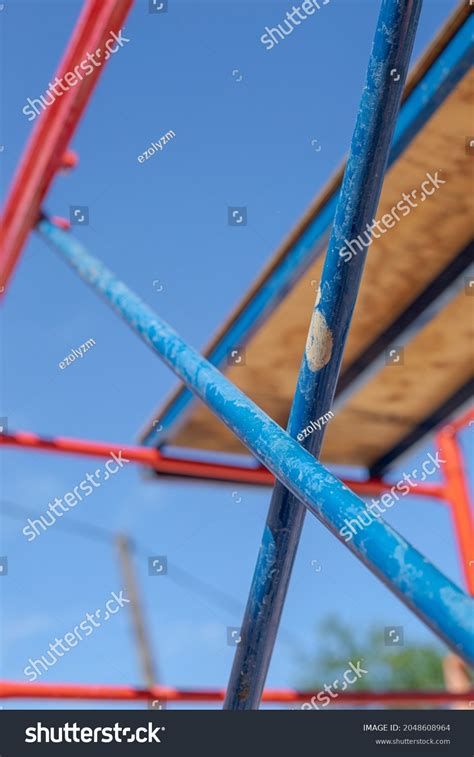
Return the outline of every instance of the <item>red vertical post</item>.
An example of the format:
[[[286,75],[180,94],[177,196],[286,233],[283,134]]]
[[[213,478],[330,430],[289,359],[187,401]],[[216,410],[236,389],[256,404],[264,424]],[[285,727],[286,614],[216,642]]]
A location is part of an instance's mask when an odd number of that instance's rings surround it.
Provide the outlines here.
[[[464,471],[463,455],[456,435],[457,427],[451,424],[444,427],[436,436],[436,441],[441,457],[444,461],[441,468],[445,479],[444,489],[446,498],[451,508],[455,531],[464,575],[469,593],[474,597],[474,527],[469,496]]]

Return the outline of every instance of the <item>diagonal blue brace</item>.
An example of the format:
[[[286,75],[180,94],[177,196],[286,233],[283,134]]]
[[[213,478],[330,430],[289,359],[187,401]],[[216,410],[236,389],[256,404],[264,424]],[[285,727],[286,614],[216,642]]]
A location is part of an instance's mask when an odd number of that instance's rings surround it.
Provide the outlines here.
[[[90,254],[72,236],[43,219],[38,224],[39,231],[95,291],[100,294],[143,340],[204,403],[217,415],[255,456],[338,538],[345,543],[339,532],[348,516],[355,518],[366,512],[364,502],[330,473],[307,451],[186,342],[105,266]],[[347,547],[441,638],[459,655],[474,663],[474,636],[470,628],[473,602],[383,520],[374,520],[368,527],[356,534]]]
[[[333,400],[347,334],[356,300],[366,255],[366,248],[348,259],[339,253],[374,223],[389,152],[422,4],[422,0],[383,0],[381,7],[358,114],[318,293],[288,424],[288,431],[294,438],[306,427],[329,411]],[[242,641],[236,651],[224,705],[224,709],[251,709],[259,706],[304,521],[305,509],[278,480],[274,489],[241,631]],[[325,427],[320,431],[315,431],[303,442],[316,458],[319,454]]]

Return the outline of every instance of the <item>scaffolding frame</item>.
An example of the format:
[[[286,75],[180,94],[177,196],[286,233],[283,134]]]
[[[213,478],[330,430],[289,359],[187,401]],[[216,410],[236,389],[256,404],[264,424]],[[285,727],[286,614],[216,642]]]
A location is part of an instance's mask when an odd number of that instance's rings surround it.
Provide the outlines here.
[[[311,434],[307,448],[293,439],[308,420],[330,410],[336,387],[341,361],[366,257],[362,254],[345,263],[338,254],[343,238],[355,238],[373,217],[378,203],[421,7],[423,0],[382,0],[367,76],[326,259],[287,433],[178,335],[105,266],[41,211],[42,202],[56,171],[68,162],[65,151],[99,73],[92,77],[40,117],[19,168],[5,208],[0,269],[1,293],[5,290],[27,236],[33,227],[122,318],[200,399],[229,427],[263,466],[238,475],[254,477],[253,483],[267,483],[271,472],[277,480],[267,522],[224,705],[228,709],[251,709],[259,706],[306,510],[307,508],[453,650],[467,662],[474,662],[474,648],[471,624],[472,600],[381,519],[374,521],[346,545],[339,533],[346,517],[356,517],[366,510],[357,494],[385,488],[386,482],[376,479],[352,483],[352,491],[317,460],[324,432]],[[460,427],[452,425],[439,432],[438,440],[447,456],[445,486],[424,487],[426,496],[447,497],[452,504],[464,570],[473,545],[468,500],[456,434]],[[65,71],[110,30],[119,30],[133,0],[87,0],[76,31],[59,70]],[[235,481],[237,467],[171,459],[152,449],[129,448],[136,461],[168,474],[194,475]],[[47,440],[22,432],[1,437],[4,444],[86,454],[110,455],[110,445],[74,440]],[[0,686],[2,696],[27,696],[26,690],[48,696],[47,687],[5,683]],[[117,698],[149,698],[151,690],[127,690],[128,694]],[[154,687],[162,699],[166,699],[166,687]],[[70,687],[69,696],[80,694],[80,687]],[[395,69],[401,74],[395,82],[389,75]]]

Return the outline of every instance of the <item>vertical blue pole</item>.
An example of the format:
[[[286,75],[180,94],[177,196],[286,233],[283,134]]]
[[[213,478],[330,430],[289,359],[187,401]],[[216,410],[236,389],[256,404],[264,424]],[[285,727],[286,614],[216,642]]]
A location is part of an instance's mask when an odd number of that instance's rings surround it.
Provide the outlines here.
[[[326,257],[288,425],[288,433],[294,438],[307,426],[331,409],[346,338],[357,296],[366,254],[366,246],[351,255],[339,253],[347,249],[349,243],[367,230],[374,221],[382,186],[387,160],[423,0],[382,0],[367,75]],[[241,630],[241,642],[237,648],[223,709],[253,709],[259,706],[305,516],[305,507],[278,480],[274,489]],[[316,458],[319,454],[324,431],[313,431],[303,443]]]

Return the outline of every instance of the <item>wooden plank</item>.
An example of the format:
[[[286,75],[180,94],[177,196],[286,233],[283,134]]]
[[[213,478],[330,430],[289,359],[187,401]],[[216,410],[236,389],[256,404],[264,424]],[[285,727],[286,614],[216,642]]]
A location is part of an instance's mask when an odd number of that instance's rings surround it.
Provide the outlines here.
[[[473,375],[473,361],[468,359],[474,341],[474,319],[472,315],[472,299],[463,290],[404,348],[403,365],[387,365],[351,397],[349,401],[328,424],[324,442],[323,459],[329,462],[344,462],[348,464],[363,464],[368,467],[379,458],[382,451],[389,449],[418,424]]]
[[[473,236],[474,200],[473,194],[474,164],[471,156],[466,155],[465,139],[471,127],[473,73],[471,71],[460,83],[388,173],[376,219],[391,211],[402,198],[402,194],[417,189],[416,203],[427,172],[445,181],[434,194],[404,216],[398,211],[400,220],[370,247],[364,278],[344,358],[345,367],[402,312]],[[246,364],[229,368],[226,375],[282,425],[286,423],[322,264],[320,258],[298,283],[246,347]],[[202,407],[196,407],[191,417],[172,441],[176,445],[237,452],[243,451],[237,440]],[[393,386],[388,396],[373,392],[372,411],[377,419],[385,417],[392,432],[386,434],[378,419],[376,424],[378,431],[377,450],[378,456],[420,419],[413,411],[402,413],[398,403],[390,398],[398,395]],[[426,413],[435,408],[462,378],[454,363],[437,361],[435,375],[443,374],[443,381],[428,383],[429,375],[423,371],[424,396],[422,406]],[[368,441],[349,453],[349,445],[342,445],[338,454],[329,430],[323,452],[334,462],[368,464],[373,460],[372,421],[367,421],[367,430],[359,424],[357,437],[362,438],[368,433]],[[464,330],[450,336],[461,356],[467,355],[469,348]],[[349,412],[347,416],[347,438],[354,421]],[[337,421],[338,436],[346,433]],[[393,415],[400,417],[400,423],[391,424]],[[427,353],[424,347],[423,358],[429,366]],[[439,322],[451,326],[448,318]],[[383,408],[377,405],[383,398]],[[464,307],[471,301],[465,298]]]

